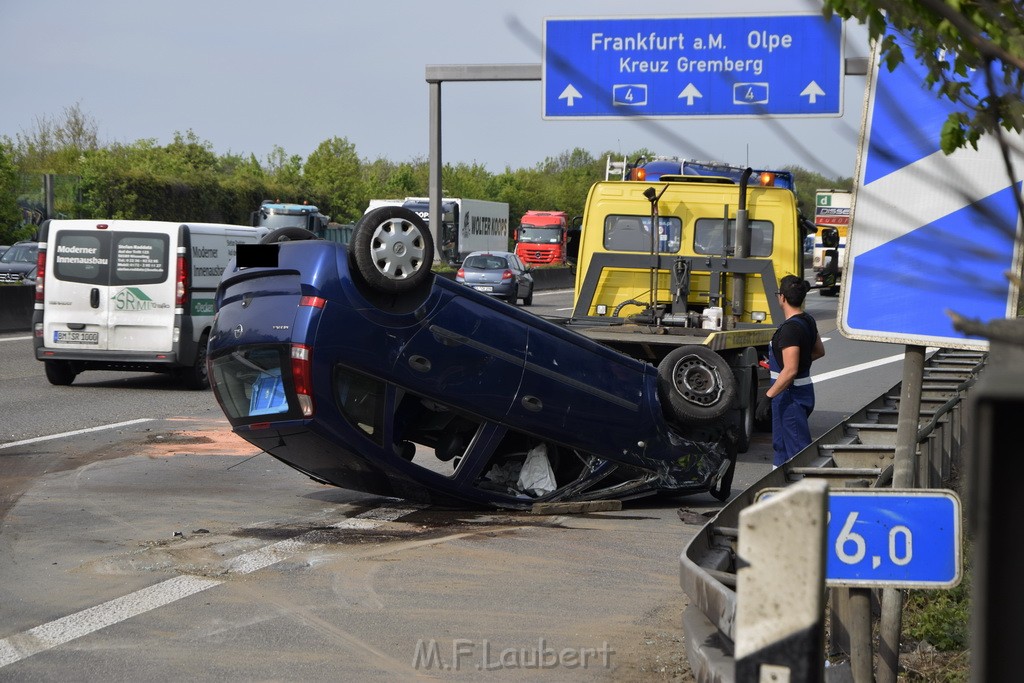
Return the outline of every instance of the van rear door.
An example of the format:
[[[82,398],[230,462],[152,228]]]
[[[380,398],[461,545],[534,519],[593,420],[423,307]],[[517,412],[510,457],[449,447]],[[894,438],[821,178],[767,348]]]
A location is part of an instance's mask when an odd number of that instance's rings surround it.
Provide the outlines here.
[[[48,272],[45,292],[44,343],[47,348],[84,349],[118,351],[172,351],[175,308],[175,280],[176,248],[171,236],[177,234],[176,226],[168,230],[159,224],[134,226],[131,230],[117,230],[114,220],[107,224],[91,224],[86,221],[76,221],[51,231],[48,248]]]

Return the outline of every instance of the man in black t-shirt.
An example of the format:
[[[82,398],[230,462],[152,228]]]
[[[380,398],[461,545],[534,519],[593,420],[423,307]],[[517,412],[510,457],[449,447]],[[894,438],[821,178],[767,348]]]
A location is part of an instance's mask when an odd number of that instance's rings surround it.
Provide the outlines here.
[[[824,348],[814,318],[801,309],[810,286],[805,280],[789,274],[781,280],[778,295],[786,319],[777,329],[769,346],[769,367],[773,382],[765,394],[768,401],[760,401],[757,409],[758,419],[765,419],[770,406],[772,418],[773,446],[774,452],[773,467],[779,467],[812,442],[807,418],[814,409],[815,397],[810,375],[811,363],[824,355]]]

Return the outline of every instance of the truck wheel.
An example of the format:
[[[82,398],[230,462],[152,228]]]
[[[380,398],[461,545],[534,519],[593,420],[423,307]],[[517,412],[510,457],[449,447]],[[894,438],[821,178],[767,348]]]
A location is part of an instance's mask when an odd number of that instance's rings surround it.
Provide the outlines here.
[[[179,370],[178,375],[185,387],[192,390],[206,390],[210,385],[207,367],[207,352],[208,336],[205,332],[200,340],[194,365]]]
[[[738,427],[736,449],[738,453],[746,453],[749,449],[750,445],[755,429],[755,419],[757,399],[757,382],[756,373],[751,373],[752,375],[748,397],[748,406],[740,411],[740,419]]]
[[[400,293],[414,290],[429,280],[434,256],[434,246],[431,234],[425,222],[412,211],[403,207],[385,206],[373,210],[364,215],[355,226],[351,243],[351,249],[358,272],[373,289],[388,293]]]
[[[304,228],[293,226],[276,229],[268,233],[261,239],[261,243],[265,244],[292,241],[319,239],[316,234]]]
[[[712,350],[700,345],[687,345],[672,350],[658,365],[658,392],[668,419],[691,425],[704,425],[721,419],[732,407],[736,398],[736,382],[731,370],[725,360]]]
[[[59,386],[67,386],[72,384],[77,374],[76,369],[70,361],[48,360],[44,362],[45,373],[48,380],[52,385]]]

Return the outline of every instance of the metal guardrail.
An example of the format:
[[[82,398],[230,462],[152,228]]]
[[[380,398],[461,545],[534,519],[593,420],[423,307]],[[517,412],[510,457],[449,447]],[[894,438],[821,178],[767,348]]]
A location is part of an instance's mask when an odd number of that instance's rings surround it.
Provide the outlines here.
[[[737,544],[740,512],[754,502],[759,491],[768,488],[782,488],[808,478],[824,478],[830,486],[855,486],[888,487],[892,484],[901,383],[896,385],[823,435],[783,466],[774,470],[728,503],[690,542],[680,557],[680,585],[690,599],[682,617],[688,660],[698,682],[725,682],[735,680],[736,600]],[[938,350],[925,362],[916,455],[916,485],[920,488],[937,488],[948,480],[968,441],[961,408],[988,356],[982,352]]]

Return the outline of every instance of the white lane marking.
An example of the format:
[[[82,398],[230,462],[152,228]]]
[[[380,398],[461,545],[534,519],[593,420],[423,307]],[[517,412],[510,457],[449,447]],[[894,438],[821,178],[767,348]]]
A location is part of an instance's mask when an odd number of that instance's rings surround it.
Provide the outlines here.
[[[66,643],[99,630],[222,584],[225,581],[187,575],[181,575],[129,594],[0,640],[0,668]],[[308,549],[317,544],[302,540],[304,536],[313,539],[315,532],[310,531],[293,539],[287,539],[239,556],[231,562],[228,574],[248,574],[276,563],[295,553]],[[332,525],[332,529],[370,529],[423,508],[418,505],[375,508]]]
[[[22,445],[24,445],[82,434],[138,424],[154,420],[154,418],[142,418],[133,420],[77,430],[56,434],[0,444],[0,449],[4,449]]]
[[[906,354],[895,355],[863,363],[853,366],[819,374],[812,374],[811,379],[815,383],[833,379],[865,370],[895,362],[904,360]]]
[[[192,576],[179,576],[160,583],[36,627],[22,633],[0,640],[0,668],[66,643],[132,617],[171,603],[220,584],[221,581]]]
[[[7,341],[22,341],[34,339],[32,335],[27,336],[9,337],[4,337],[0,338],[0,342]]]

